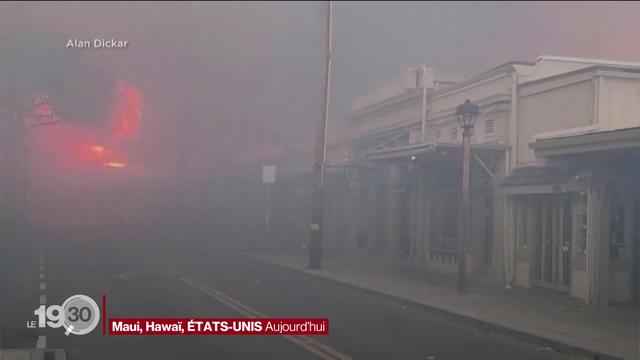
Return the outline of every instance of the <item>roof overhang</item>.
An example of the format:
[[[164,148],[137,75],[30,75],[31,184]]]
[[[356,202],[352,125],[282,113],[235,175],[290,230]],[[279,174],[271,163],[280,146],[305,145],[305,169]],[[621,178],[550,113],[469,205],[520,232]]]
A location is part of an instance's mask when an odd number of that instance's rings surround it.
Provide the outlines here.
[[[389,149],[384,149],[372,151],[365,153],[366,160],[376,161],[387,160],[410,159],[421,155],[436,154],[443,154],[461,151],[461,144],[457,143],[445,143],[438,142],[434,143],[424,143],[408,145]],[[475,152],[497,153],[501,153],[509,149],[509,145],[495,144],[471,144],[471,150]]]
[[[512,173],[499,181],[497,189],[500,193],[509,194],[534,194],[557,193],[584,191],[584,184],[581,180],[589,175],[571,168],[559,167],[540,167],[532,166],[530,167],[522,167],[514,169]]]
[[[537,156],[545,157],[586,153],[593,152],[631,148],[640,148],[640,127],[634,128],[598,132],[586,134],[540,139],[536,140],[528,145],[535,151]]]

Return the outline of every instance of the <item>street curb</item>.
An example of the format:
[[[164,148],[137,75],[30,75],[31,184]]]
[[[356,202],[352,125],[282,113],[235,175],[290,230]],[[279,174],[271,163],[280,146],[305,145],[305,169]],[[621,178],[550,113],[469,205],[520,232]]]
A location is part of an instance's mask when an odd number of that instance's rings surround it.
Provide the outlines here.
[[[361,285],[338,279],[321,274],[313,273],[309,270],[298,268],[294,266],[283,264],[252,254],[239,251],[238,255],[276,267],[293,271],[321,281],[354,289],[370,295],[379,296],[404,305],[426,311],[467,325],[479,330],[495,333],[517,339],[526,342],[548,347],[559,353],[582,357],[589,359],[600,360],[631,360],[614,356],[568,344],[552,339],[510,328],[506,326],[497,324],[463,315],[430,305],[421,303],[392,294],[387,293],[372,289]]]

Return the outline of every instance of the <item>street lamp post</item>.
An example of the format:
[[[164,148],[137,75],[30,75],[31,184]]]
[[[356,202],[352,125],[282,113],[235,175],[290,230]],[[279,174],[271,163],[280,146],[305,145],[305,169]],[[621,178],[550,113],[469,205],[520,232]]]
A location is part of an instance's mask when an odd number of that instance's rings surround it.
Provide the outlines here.
[[[466,249],[470,241],[471,229],[471,214],[469,194],[470,180],[470,141],[471,131],[479,114],[479,107],[468,99],[464,103],[458,106],[456,112],[456,117],[459,124],[463,130],[462,149],[462,170],[461,193],[462,191],[460,218],[460,232],[458,244],[458,280],[457,287],[460,292],[465,291],[466,281]]]

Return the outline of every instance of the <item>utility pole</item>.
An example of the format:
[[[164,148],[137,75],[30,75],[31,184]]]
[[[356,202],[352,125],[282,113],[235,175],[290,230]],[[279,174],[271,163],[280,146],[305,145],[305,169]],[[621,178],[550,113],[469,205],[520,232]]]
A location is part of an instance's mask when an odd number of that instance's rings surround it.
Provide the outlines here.
[[[427,119],[427,78],[426,80],[427,67],[424,65],[421,66],[422,76],[422,100],[421,123],[421,140],[423,143],[426,141]]]
[[[322,241],[323,205],[325,172],[324,168],[326,156],[326,134],[327,130],[329,106],[332,40],[331,36],[332,30],[332,1],[327,1],[326,45],[327,49],[326,54],[326,67],[324,87],[324,107],[323,116],[316,131],[313,178],[310,233],[309,254],[309,269],[320,269],[322,265]]]

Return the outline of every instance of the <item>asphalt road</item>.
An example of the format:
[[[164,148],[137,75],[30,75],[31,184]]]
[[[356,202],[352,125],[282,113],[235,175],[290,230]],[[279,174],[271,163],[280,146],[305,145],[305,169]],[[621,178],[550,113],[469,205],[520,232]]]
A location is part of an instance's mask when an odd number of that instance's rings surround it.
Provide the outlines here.
[[[115,242],[106,236],[101,240],[71,241],[43,238],[5,242],[2,259],[0,320],[1,324],[0,343],[3,348],[33,348],[46,342],[46,348],[65,348],[69,360],[135,359],[321,359],[310,347],[280,336],[103,336],[99,325],[90,335],[65,335],[62,329],[26,329],[26,321],[35,319],[33,312],[45,293],[47,305],[60,304],[68,297],[75,294],[85,294],[100,302],[102,294],[106,294],[108,317],[189,317],[224,318],[243,317],[235,309],[184,281],[186,277],[199,280],[210,288],[225,294],[235,301],[270,317],[326,317],[330,319],[330,335],[312,337],[313,342],[327,351],[357,359],[567,359],[571,357],[500,335],[480,331],[448,319],[352,289],[315,280],[306,276],[224,251],[210,243],[207,249],[194,249],[184,252],[170,250],[152,238],[142,241]],[[42,290],[41,281],[47,285]]]

